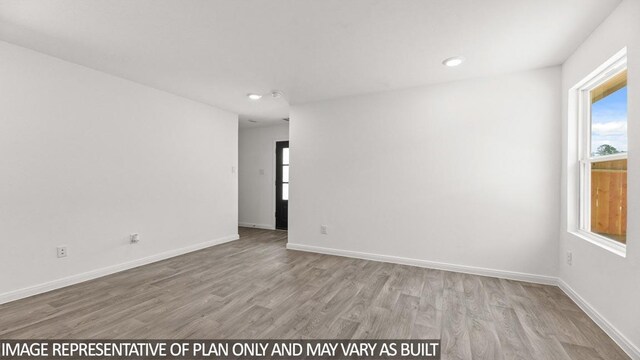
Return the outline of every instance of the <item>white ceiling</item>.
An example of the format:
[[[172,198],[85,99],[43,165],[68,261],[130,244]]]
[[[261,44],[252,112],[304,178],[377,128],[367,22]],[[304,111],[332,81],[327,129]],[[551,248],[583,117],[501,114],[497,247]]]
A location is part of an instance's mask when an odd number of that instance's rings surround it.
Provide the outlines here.
[[[256,119],[262,124],[288,117],[288,102],[293,104],[362,93],[375,92],[561,64],[613,9],[621,0],[86,0],[0,0],[0,39],[189,98],[239,113],[242,125],[250,125],[246,119]],[[246,100],[247,92],[267,93],[274,89],[284,91],[286,99],[265,98],[254,102]],[[442,59],[460,54],[468,60],[457,69],[441,66]]]

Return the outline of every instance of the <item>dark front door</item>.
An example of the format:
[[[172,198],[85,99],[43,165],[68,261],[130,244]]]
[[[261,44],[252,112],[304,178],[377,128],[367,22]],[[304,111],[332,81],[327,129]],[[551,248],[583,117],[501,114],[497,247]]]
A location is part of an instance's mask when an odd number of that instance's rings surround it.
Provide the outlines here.
[[[289,141],[281,141],[276,143],[276,229],[287,230],[288,228],[288,210],[289,188]]]

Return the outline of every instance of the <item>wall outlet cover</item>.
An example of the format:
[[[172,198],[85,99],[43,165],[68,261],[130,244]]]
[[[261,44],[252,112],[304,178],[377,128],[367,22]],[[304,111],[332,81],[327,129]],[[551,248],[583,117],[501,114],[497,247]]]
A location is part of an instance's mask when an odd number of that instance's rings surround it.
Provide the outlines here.
[[[140,240],[140,235],[138,233],[134,233],[130,235],[130,242],[131,244],[135,244],[139,242]]]
[[[66,257],[68,253],[67,252],[67,247],[65,246],[58,246],[57,249],[57,257],[60,258]]]

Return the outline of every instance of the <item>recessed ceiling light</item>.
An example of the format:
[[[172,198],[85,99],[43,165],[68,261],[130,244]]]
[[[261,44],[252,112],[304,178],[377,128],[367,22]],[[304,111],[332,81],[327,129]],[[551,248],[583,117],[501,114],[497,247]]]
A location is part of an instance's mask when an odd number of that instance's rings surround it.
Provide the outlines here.
[[[262,98],[262,95],[250,93],[251,94],[247,94],[247,97],[251,100],[258,100]]]
[[[465,59],[463,57],[457,56],[456,57],[452,57],[445,59],[442,63],[447,66],[450,67],[454,67],[459,65],[463,63]]]

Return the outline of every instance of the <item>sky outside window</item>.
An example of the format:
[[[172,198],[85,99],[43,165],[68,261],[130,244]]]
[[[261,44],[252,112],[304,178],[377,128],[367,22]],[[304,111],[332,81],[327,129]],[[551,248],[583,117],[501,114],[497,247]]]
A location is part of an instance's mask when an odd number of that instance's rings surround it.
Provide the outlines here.
[[[596,155],[599,147],[603,145],[609,145],[615,148],[619,152],[627,152],[627,87],[625,86],[592,104],[591,113],[591,117],[592,123],[591,128],[592,136],[591,143],[592,155]]]

